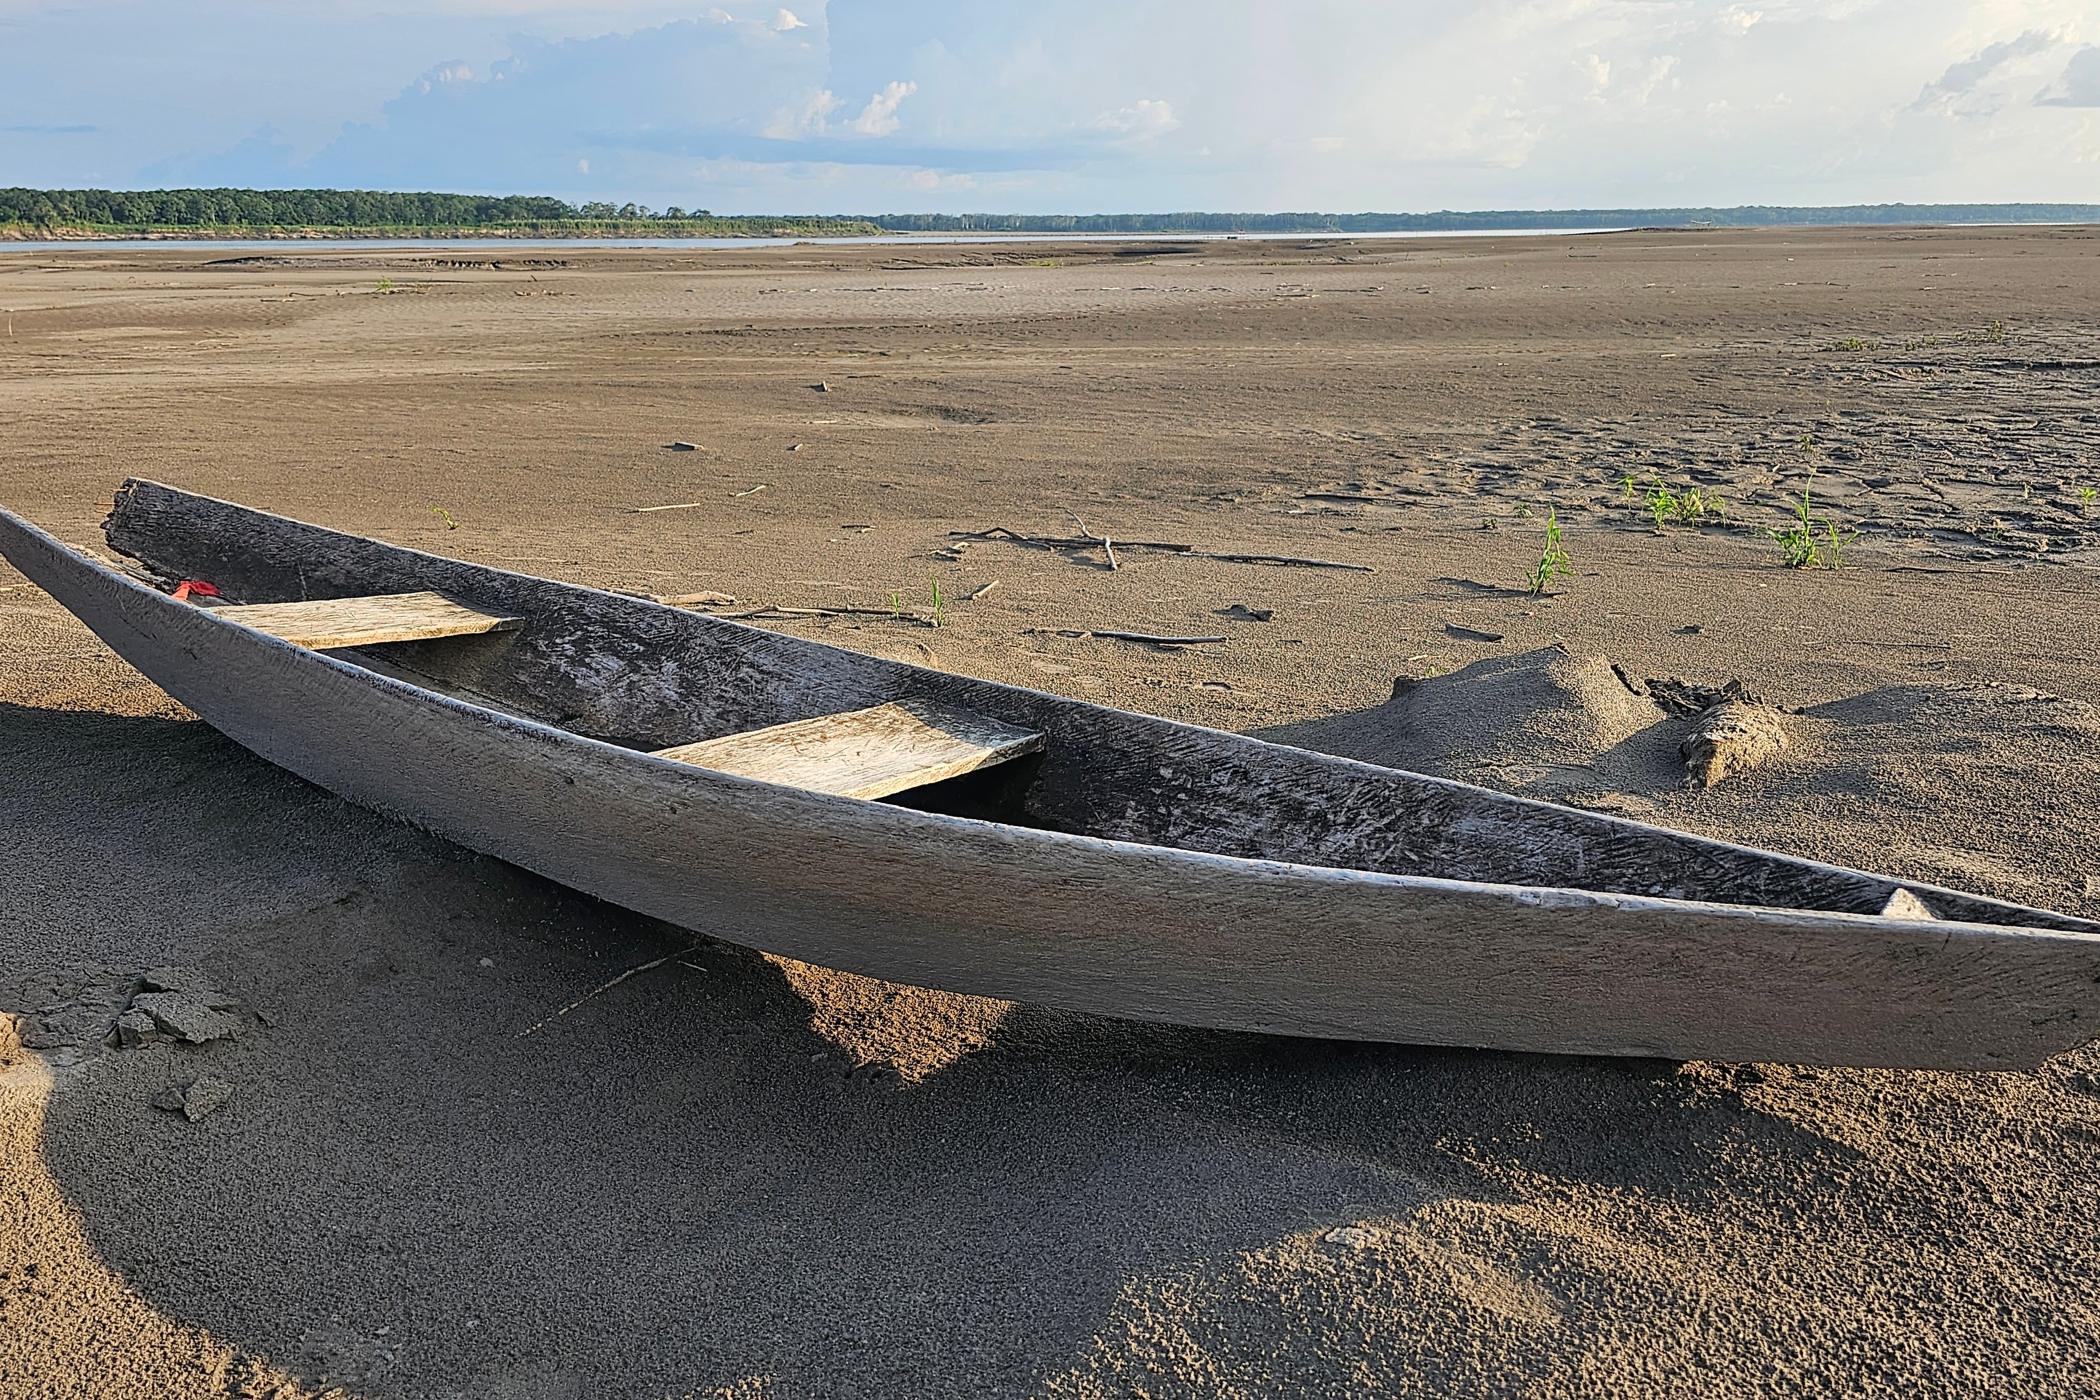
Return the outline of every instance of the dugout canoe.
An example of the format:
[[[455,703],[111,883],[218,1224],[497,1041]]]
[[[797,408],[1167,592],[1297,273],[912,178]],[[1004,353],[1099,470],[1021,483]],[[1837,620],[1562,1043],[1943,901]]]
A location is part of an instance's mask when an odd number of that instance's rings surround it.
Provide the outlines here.
[[[630,909],[743,945],[880,978],[1119,1017],[1285,1035],[1678,1059],[1997,1069],[2024,1067],[2100,1034],[2100,926],[2072,917],[856,653],[633,597],[434,556],[136,479],[120,490],[104,532],[121,565],[0,511],[0,552],[171,696],[254,753],[346,798]]]

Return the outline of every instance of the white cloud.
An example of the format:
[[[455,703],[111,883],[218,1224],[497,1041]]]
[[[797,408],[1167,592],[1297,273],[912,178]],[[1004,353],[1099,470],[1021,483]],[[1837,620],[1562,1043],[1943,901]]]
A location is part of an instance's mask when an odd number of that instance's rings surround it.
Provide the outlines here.
[[[896,131],[901,124],[896,113],[904,100],[918,91],[918,83],[909,81],[891,81],[886,87],[874,95],[863,110],[849,125],[853,131],[865,136],[877,137],[886,136]]]
[[[2036,97],[2036,106],[2086,107],[2100,108],[2100,47],[2087,46],[2074,53],[2056,83]]]
[[[830,116],[842,103],[829,89],[819,89],[798,108],[784,110],[773,117],[761,131],[767,139],[784,140],[820,135],[828,128]]]
[[[1600,100],[1611,82],[1611,63],[1596,53],[1589,53],[1577,62],[1578,68],[1589,84],[1591,98]]]
[[[1659,55],[1649,60],[1640,80],[1629,88],[1629,96],[1635,105],[1646,105],[1658,90],[1666,84],[1674,88],[1680,85],[1673,75],[1680,61],[1676,55]]]
[[[473,68],[465,63],[454,63],[440,66],[429,71],[417,83],[418,90],[423,93],[431,93],[435,88],[456,84],[463,84],[473,82],[475,75]]]
[[[588,175],[590,172],[590,163],[588,158],[579,158],[576,163],[577,172],[582,175]]]
[[[1182,124],[1169,102],[1159,99],[1140,99],[1132,104],[1100,113],[1091,124],[1094,128],[1114,132],[1132,141],[1149,141],[1177,129]]]
[[[2056,34],[2032,28],[2014,38],[1993,43],[1947,67],[1939,77],[1926,84],[1912,104],[1913,110],[1962,115],[1993,112],[2003,103],[1992,93],[1992,80],[2019,61],[2051,49],[2061,42]]]
[[[907,187],[916,191],[933,192],[948,190],[968,190],[977,188],[977,180],[969,174],[947,174],[931,169],[921,169],[912,172],[906,180]]]
[[[787,32],[798,29],[809,28],[808,24],[788,9],[780,8],[770,26],[777,32]]]

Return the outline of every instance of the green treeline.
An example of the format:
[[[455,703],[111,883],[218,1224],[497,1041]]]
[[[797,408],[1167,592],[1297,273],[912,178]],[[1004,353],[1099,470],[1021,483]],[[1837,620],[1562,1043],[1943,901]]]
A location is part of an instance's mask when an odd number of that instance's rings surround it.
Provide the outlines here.
[[[1382,233],[1386,232],[1711,226],[1734,227],[1817,225],[2005,222],[2010,223],[2100,223],[2100,204],[2026,204],[1900,204],[1829,206],[1770,206],[1460,211],[1340,214],[1297,212],[1264,214],[1197,212],[1069,215],[935,214],[871,215],[869,221],[890,232],[1193,233]]]
[[[337,190],[178,189],[139,191],[0,188],[0,228],[113,232],[191,232],[198,233],[483,231],[550,236],[640,232],[698,236],[832,235],[879,232],[866,221],[815,217],[717,216],[704,209],[653,209],[635,204],[571,203],[547,196],[481,196],[438,193]]]
[[[484,232],[545,237],[647,233],[665,236],[804,236],[890,233],[1362,233],[1583,228],[2013,222],[2100,223],[2100,206],[2084,204],[1917,204],[1460,211],[1349,214],[1181,212],[1149,214],[896,214],[865,216],[717,216],[706,210],[596,202],[576,204],[548,196],[495,196],[355,190],[178,189],[138,191],[0,189],[0,230],[199,234]]]

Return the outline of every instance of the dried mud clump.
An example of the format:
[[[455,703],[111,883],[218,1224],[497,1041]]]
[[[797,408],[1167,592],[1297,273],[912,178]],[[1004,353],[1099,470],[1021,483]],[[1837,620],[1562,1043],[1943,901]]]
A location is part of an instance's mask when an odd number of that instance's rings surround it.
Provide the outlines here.
[[[1773,762],[1791,746],[1782,713],[1761,702],[1730,699],[1707,710],[1680,746],[1692,786],[1710,788],[1729,776]]]

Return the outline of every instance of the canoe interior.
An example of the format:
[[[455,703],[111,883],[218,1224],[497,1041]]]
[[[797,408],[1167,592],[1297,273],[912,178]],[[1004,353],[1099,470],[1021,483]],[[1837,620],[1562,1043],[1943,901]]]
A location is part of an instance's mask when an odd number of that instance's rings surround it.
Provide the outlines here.
[[[1900,887],[1918,892],[1936,916],[1982,923],[2094,933],[2100,926],[2067,916],[1685,835],[1614,818],[868,656],[646,601],[429,555],[134,479],[123,486],[104,528],[111,548],[169,579],[205,579],[233,603],[256,604],[434,591],[481,612],[524,619],[518,629],[334,654],[428,688],[608,743],[646,752],[905,699],[958,707],[1044,737],[1040,755],[889,798],[892,802],[956,815],[1224,855],[1402,875],[1809,910],[1880,914]]]

